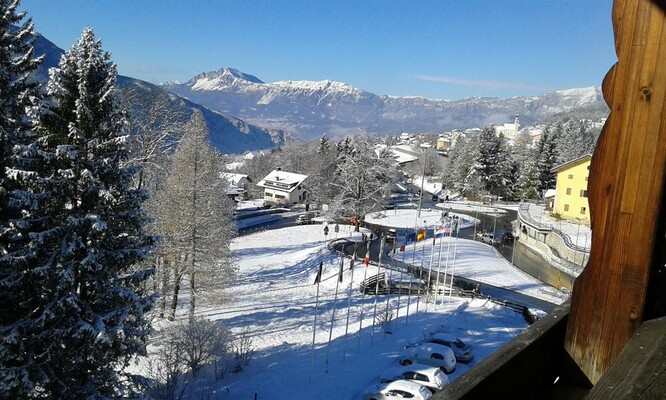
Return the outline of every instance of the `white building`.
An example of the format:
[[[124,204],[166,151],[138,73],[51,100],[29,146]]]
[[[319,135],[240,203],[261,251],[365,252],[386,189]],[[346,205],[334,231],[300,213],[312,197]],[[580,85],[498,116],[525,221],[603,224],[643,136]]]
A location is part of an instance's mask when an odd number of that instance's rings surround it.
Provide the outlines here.
[[[251,180],[248,175],[243,174],[231,173],[221,173],[220,175],[223,179],[227,180],[230,184],[226,194],[233,200],[237,201],[243,199],[247,199],[248,197],[247,193],[248,187],[251,182]]]
[[[307,193],[303,185],[303,181],[309,176],[283,171],[279,169],[273,171],[260,181],[257,186],[264,188],[264,201],[287,204],[296,203],[301,203],[305,201],[307,197]]]

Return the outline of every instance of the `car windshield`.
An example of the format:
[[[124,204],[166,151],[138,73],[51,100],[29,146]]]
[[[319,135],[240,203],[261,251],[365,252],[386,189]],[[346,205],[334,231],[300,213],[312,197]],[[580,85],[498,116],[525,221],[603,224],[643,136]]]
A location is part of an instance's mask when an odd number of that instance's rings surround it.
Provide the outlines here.
[[[454,343],[456,347],[460,348],[464,348],[465,346],[465,345],[460,339],[456,339],[453,343]]]

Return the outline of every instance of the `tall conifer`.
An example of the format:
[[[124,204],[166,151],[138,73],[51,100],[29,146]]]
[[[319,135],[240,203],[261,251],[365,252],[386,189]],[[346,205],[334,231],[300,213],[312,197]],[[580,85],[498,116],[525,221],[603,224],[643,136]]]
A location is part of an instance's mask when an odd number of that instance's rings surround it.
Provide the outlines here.
[[[76,44],[63,55],[58,68],[51,70],[47,93],[51,101],[39,120],[36,140],[31,144],[17,147],[17,176],[22,176],[23,191],[17,190],[11,193],[11,201],[22,208],[22,219],[12,225],[13,237],[20,238],[18,247],[3,258],[3,266],[11,267],[10,288],[14,301],[11,324],[3,327],[5,349],[11,373],[3,377],[4,388],[17,398],[94,398],[131,396],[131,388],[121,371],[135,354],[144,354],[149,325],[145,314],[152,306],[152,299],[145,291],[143,284],[151,272],[136,267],[150,248],[153,239],[143,231],[147,220],[140,207],[146,196],[145,192],[132,189],[132,175],[137,171],[121,166],[126,157],[126,121],[119,107],[115,89],[116,69],[91,29],[85,29]],[[12,386],[8,381],[13,375],[19,382]]]

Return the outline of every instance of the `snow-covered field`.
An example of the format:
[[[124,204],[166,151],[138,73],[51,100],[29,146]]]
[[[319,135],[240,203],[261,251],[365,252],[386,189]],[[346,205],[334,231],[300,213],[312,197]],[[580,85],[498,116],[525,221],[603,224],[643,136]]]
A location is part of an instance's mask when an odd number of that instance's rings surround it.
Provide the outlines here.
[[[527,325],[520,314],[487,301],[446,297],[433,304],[411,298],[408,317],[406,296],[401,296],[399,312],[397,296],[391,296],[389,304],[396,318],[391,325],[393,334],[385,334],[378,327],[373,331],[372,324],[376,301],[378,315],[386,306],[386,296],[363,296],[357,289],[365,274],[371,275],[377,267],[366,268],[360,261],[349,271],[350,260],[345,258],[343,282],[338,284],[340,258],[327,249],[321,225],[309,225],[262,232],[237,238],[231,246],[240,270],[239,280],[225,292],[233,300],[224,306],[202,305],[196,313],[220,321],[236,332],[249,328],[255,350],[254,359],[244,370],[213,383],[211,394],[214,399],[252,399],[256,392],[258,399],[359,399],[366,386],[375,383],[383,370],[397,364],[396,358],[404,346],[423,337],[423,333],[441,329],[462,338],[474,346],[475,357],[470,366],[482,359],[522,331]],[[455,273],[498,284],[524,289],[540,287],[537,281],[521,273],[515,274],[508,272],[512,267],[498,256],[491,247],[470,241],[459,240],[457,249]],[[319,288],[319,302],[316,301],[317,285],[313,285],[320,261],[325,267]],[[420,241],[416,246],[416,254],[430,260],[430,255]],[[467,370],[469,365],[460,364],[449,379],[454,379]],[[341,226],[340,238],[349,235],[350,226]],[[317,319],[314,352],[312,346],[315,315]],[[409,245],[405,252],[408,260],[411,255]]]

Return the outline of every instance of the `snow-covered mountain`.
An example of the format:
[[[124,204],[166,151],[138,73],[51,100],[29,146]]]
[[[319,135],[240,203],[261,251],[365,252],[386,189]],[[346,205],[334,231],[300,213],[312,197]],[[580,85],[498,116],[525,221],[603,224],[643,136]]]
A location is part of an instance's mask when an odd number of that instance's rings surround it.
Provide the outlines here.
[[[227,115],[174,95],[166,91],[161,87],[141,80],[123,76],[118,76],[118,86],[127,99],[131,109],[129,113],[140,116],[160,99],[166,99],[164,113],[165,120],[170,116],[177,116],[184,121],[190,118],[195,109],[202,111],[205,120],[209,129],[211,144],[223,153],[242,153],[249,150],[257,150],[273,148],[291,139],[290,135],[281,129],[268,129],[249,124],[235,117]],[[37,74],[38,78],[44,80],[48,79],[48,68],[57,66],[63,50],[42,36],[38,34],[35,45],[35,54],[46,56]],[[251,81],[254,77],[236,71],[243,80]],[[204,79],[203,73],[199,78]]]
[[[458,128],[480,127],[490,123],[501,123],[513,121],[514,115],[518,112],[523,123],[534,123],[554,114],[593,104],[602,101],[600,88],[594,87],[562,90],[540,96],[511,98],[507,99],[474,97],[455,101],[433,100],[417,97],[398,97],[374,94],[340,82],[332,81],[282,81],[266,83],[256,77],[231,68],[223,68],[217,71],[202,73],[183,83],[169,83],[162,86],[169,91],[219,112],[233,115],[258,125],[287,130],[302,138],[313,138],[325,133],[335,136],[363,131],[378,134],[392,134],[405,131],[414,132],[439,131]]]

